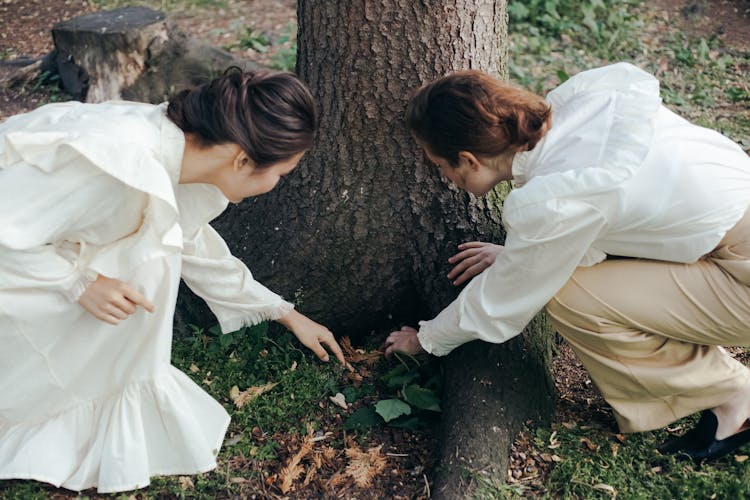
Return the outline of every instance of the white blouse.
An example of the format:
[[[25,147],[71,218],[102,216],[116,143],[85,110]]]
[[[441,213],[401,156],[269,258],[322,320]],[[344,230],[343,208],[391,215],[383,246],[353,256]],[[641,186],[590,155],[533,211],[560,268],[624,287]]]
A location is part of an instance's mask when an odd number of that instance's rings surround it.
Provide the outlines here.
[[[207,302],[225,332],[287,314],[294,306],[256,281],[243,263],[232,256],[225,242],[208,223],[226,208],[228,201],[216,187],[202,184],[178,185],[185,135],[165,116],[166,106],[119,102],[93,105],[71,102],[44,106],[31,113],[15,116],[0,124],[0,291],[41,287],[57,290],[75,302],[98,273],[115,279],[149,259],[176,253],[182,254],[182,276],[189,287]]]
[[[423,348],[434,355],[445,355],[463,343],[478,339],[495,343],[505,342],[521,332],[530,320],[568,280],[577,266],[591,266],[612,255],[691,263],[712,250],[750,205],[750,159],[739,146],[719,133],[687,122],[660,104],[658,81],[651,75],[625,62],[577,74],[546,96],[552,108],[552,128],[533,150],[516,155],[512,166],[515,186],[504,202],[503,220],[506,231],[505,247],[491,267],[472,279],[456,299],[433,320],[421,322],[418,337]]]

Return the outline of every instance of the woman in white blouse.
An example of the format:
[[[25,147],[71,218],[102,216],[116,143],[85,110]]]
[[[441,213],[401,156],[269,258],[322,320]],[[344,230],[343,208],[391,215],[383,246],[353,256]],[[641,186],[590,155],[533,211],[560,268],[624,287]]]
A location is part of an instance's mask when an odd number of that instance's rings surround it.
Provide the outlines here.
[[[504,246],[473,242],[459,246],[449,277],[458,285],[471,279],[457,299],[432,320],[421,322],[419,330],[407,327],[387,337],[387,353],[427,351],[440,356],[475,338],[500,344],[518,334],[540,309],[545,308],[556,329],[570,343],[611,407],[623,433],[656,429],[703,409],[701,420],[694,430],[661,446],[661,452],[682,452],[696,459],[716,458],[750,441],[750,371],[719,346],[750,344],[750,159],[735,143],[716,132],[690,124],[661,105],[657,79],[630,64],[622,63],[577,74],[543,99],[474,71],[454,73],[420,89],[409,104],[408,125],[427,156],[453,184],[476,195],[483,195],[503,180],[515,183],[502,208],[506,235]]]
[[[172,321],[180,277],[206,301],[226,333],[265,320],[275,320],[286,326],[324,361],[329,359],[325,346],[343,363],[344,358],[330,331],[295,311],[292,305],[254,280],[246,265],[232,256],[223,239],[207,224],[233,202],[270,191],[311,146],[317,124],[312,98],[306,86],[290,73],[244,73],[234,69],[207,85],[181,92],[161,106],[121,102],[98,104],[67,103],[48,105],[0,123],[0,479],[36,479],[77,491],[96,486],[101,493],[146,487],[152,474],[193,474],[213,469],[230,418],[222,406],[170,363]]]

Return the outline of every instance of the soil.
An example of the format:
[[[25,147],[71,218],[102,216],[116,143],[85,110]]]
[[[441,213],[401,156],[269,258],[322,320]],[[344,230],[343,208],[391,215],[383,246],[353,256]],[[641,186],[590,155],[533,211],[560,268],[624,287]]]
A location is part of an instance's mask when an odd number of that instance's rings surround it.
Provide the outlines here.
[[[0,101],[0,121],[16,113],[32,109],[56,97],[54,88],[33,83],[12,89],[3,84],[3,79],[20,67],[42,57],[53,48],[50,30],[55,23],[99,9],[94,2],[70,0],[0,0]],[[189,9],[172,17],[186,33],[218,46],[226,47],[248,59],[266,64],[281,45],[274,42],[296,22],[296,0],[229,0],[225,9],[213,9],[208,16],[205,10],[193,11]],[[655,0],[649,8],[659,12],[675,26],[688,33],[709,37],[718,37],[726,46],[744,50],[750,45],[750,0]],[[596,421],[615,430],[615,423],[610,409],[593,387],[588,375],[567,345],[561,344],[554,362],[554,373],[558,392],[557,421],[563,423]],[[522,433],[513,448],[512,464],[508,476],[511,482],[522,483],[532,488],[541,485],[546,472],[553,464],[533,450],[530,437]],[[422,484],[422,473],[431,463],[433,442],[413,442],[422,439],[404,432],[390,431],[390,443],[403,443],[410,440],[413,454],[409,459],[411,473]],[[393,498],[424,495],[428,489],[418,488],[420,494],[403,486],[403,477],[389,469],[384,476],[378,478],[372,492],[389,492]],[[266,36],[271,42],[271,49],[264,53],[236,46],[246,27]],[[290,455],[297,448],[299,437],[288,436]],[[52,496],[65,496],[60,491]]]

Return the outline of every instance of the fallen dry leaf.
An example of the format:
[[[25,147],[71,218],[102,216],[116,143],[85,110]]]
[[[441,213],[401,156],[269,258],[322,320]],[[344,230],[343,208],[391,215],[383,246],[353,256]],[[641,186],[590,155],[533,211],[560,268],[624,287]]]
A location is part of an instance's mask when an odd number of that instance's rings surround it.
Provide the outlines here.
[[[182,491],[190,490],[194,490],[195,488],[194,484],[190,476],[180,476],[178,480],[180,487]]]
[[[381,453],[382,445],[371,448],[366,452],[361,451],[356,445],[346,448],[345,452],[350,461],[346,468],[346,474],[354,479],[356,485],[361,488],[366,488],[372,486],[372,480],[387,466],[387,460]]]
[[[262,386],[256,386],[250,387],[244,391],[240,391],[236,385],[230,389],[230,397],[238,409],[241,408],[255,399],[262,394],[270,390],[278,384],[276,383],[269,383]]]
[[[355,349],[351,344],[349,337],[342,337],[339,341],[339,343],[345,356],[350,363],[358,363],[362,362],[369,366],[373,366],[382,357],[382,353],[375,351],[367,352],[361,349]],[[349,365],[348,369],[352,369]]]
[[[329,397],[329,400],[338,406],[346,410],[348,408],[345,397],[342,393],[339,392],[334,396]]]
[[[746,461],[749,458],[748,455],[735,455],[734,458],[735,461],[739,463]]]
[[[293,484],[304,471],[304,467],[300,465],[301,460],[312,450],[312,443],[309,441],[305,441],[300,449],[290,460],[287,466],[282,468],[279,473],[281,481],[280,489],[285,494],[292,489]]]
[[[591,451],[598,451],[600,447],[600,446],[595,444],[587,437],[582,437],[580,441],[584,443],[587,448]]]
[[[612,486],[602,483],[598,483],[593,486],[593,488],[602,491],[609,493],[613,499],[617,497],[617,491]]]
[[[557,433],[555,430],[550,436],[549,440],[549,444],[546,446],[551,449],[555,449],[559,447],[560,443],[558,439],[557,441]]]

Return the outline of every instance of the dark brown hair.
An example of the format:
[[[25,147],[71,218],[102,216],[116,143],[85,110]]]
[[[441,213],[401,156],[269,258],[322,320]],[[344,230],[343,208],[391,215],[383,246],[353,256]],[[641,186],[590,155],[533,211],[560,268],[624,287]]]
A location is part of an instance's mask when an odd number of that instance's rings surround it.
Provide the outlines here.
[[[314,102],[309,89],[293,73],[264,71],[242,72],[239,68],[231,67],[219,78],[193,89],[183,90],[170,99],[166,115],[184,132],[195,134],[204,146],[228,143],[238,144],[259,168],[266,167],[311,148],[317,124]]]
[[[480,71],[470,70],[450,74],[422,87],[412,97],[407,108],[407,124],[415,138],[424,144],[430,153],[445,159],[453,166],[458,166],[458,152],[466,151],[480,157],[494,157],[510,149],[531,151],[546,131],[545,123],[550,120],[551,110],[542,97],[527,91],[504,84]]]

